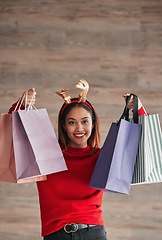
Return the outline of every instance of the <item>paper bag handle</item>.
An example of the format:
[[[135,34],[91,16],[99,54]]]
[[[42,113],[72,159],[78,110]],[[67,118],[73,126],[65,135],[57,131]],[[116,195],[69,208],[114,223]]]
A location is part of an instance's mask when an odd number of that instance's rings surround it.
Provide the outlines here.
[[[18,101],[14,110],[15,111],[17,111],[17,107],[19,111],[20,109],[20,108],[22,105],[23,101],[25,97],[25,94],[23,94],[18,100]],[[25,109],[26,107],[26,100],[25,102]],[[19,105],[19,109],[18,107]]]
[[[27,91],[21,96],[23,97],[20,97],[18,101],[14,110],[15,112],[18,108],[19,111],[21,107],[25,97],[25,110],[27,110],[27,112],[34,107],[37,111],[37,108],[33,105],[31,105],[34,95],[33,93],[33,95],[28,107],[29,108],[26,107],[27,99],[27,92],[29,91]],[[19,109],[18,107],[19,105]]]
[[[138,99],[137,95],[136,95],[132,93],[128,96],[127,96],[126,100],[126,104],[123,112],[118,122],[118,123],[122,120],[120,119],[124,119],[128,121],[130,120],[129,117],[129,113],[130,109],[128,108],[128,104],[132,96],[134,97],[134,104],[133,113],[133,117],[134,123],[138,123]]]

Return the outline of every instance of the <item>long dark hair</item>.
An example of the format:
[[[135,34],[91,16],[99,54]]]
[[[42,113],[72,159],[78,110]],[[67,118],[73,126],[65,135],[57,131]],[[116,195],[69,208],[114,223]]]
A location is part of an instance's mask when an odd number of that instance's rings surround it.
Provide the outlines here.
[[[72,102],[77,100],[79,99],[77,98],[73,98],[72,100],[71,98],[71,103],[69,104],[65,107],[66,104],[64,103],[61,108],[59,113],[58,120],[58,139],[61,146],[62,146],[66,151],[68,146],[69,140],[68,136],[64,129],[65,124],[65,120],[68,113],[75,107],[82,107],[88,111],[91,115],[92,119],[92,123],[94,126],[92,130],[91,135],[88,140],[87,144],[93,148],[94,149],[94,153],[98,148],[100,143],[100,135],[99,124],[99,120],[96,112],[89,101],[86,100],[86,101],[90,106],[90,107],[83,102],[77,103],[79,102]]]

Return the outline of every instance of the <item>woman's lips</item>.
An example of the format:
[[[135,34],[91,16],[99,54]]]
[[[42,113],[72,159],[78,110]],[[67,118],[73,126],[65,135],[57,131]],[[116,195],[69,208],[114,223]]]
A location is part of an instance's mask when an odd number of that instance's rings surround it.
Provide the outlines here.
[[[73,135],[77,138],[81,138],[84,137],[85,133],[79,133],[81,134],[77,133],[79,134],[75,134]]]

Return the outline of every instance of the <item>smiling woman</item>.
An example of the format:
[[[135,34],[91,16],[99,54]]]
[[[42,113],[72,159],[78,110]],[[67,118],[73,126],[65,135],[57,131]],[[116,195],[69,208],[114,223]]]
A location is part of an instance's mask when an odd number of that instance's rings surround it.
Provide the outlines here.
[[[69,90],[67,88],[56,93],[64,99],[64,103],[61,108],[58,117],[58,139],[68,170],[48,175],[46,181],[37,182],[39,197],[42,227],[42,235],[45,240],[73,240],[71,239],[103,240],[107,239],[104,226],[104,222],[101,209],[103,192],[97,189],[88,186],[101,150],[99,147],[100,141],[100,137],[99,122],[97,114],[91,103],[86,98],[89,87],[88,83],[84,79],[80,79],[79,83],[75,86],[81,90],[78,98],[72,98],[65,93]],[[34,88],[27,91],[27,97],[28,103],[32,95],[34,96],[33,105],[36,97],[35,89]],[[8,113],[11,113],[15,109],[14,104]],[[131,98],[130,104],[133,106],[134,102]],[[126,99],[127,94],[123,95]]]

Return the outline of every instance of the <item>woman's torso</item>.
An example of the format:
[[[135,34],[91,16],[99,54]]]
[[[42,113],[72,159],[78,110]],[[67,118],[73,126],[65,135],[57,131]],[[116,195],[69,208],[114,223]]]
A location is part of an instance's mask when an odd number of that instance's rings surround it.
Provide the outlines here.
[[[92,148],[88,146],[89,147],[83,148],[70,148],[66,151],[62,151],[68,168],[68,170],[48,175],[48,180],[43,182],[37,182],[40,204],[41,215],[42,225],[42,235],[44,236],[58,230],[62,228],[65,224],[74,222],[77,223],[93,224],[98,225],[104,225],[101,208],[102,201],[102,197],[103,193],[101,191],[88,187],[89,182],[91,177],[97,160],[100,152],[99,148],[96,153],[92,154]]]

